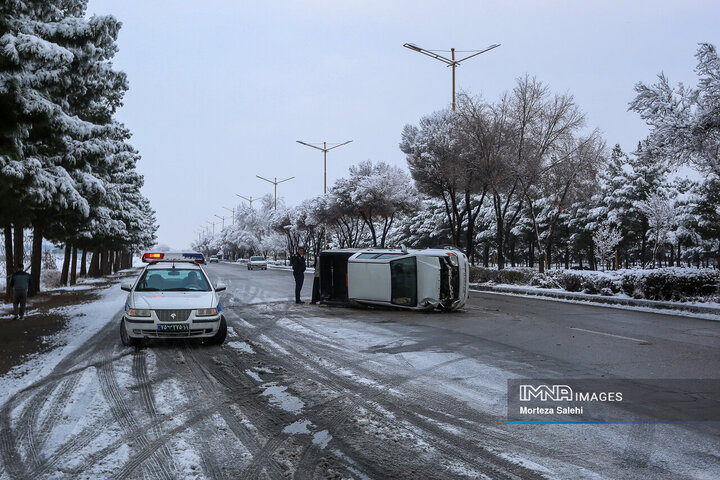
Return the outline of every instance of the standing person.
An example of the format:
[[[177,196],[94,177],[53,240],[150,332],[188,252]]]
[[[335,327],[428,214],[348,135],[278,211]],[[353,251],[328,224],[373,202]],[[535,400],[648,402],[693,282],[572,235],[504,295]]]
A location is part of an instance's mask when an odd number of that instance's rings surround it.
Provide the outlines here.
[[[316,304],[320,299],[320,265],[319,267],[320,262],[319,257],[316,257],[314,266],[315,266],[312,291],[311,304]]]
[[[300,304],[305,303],[300,298],[300,294],[304,280],[304,273],[306,269],[306,262],[304,256],[304,251],[303,247],[298,247],[297,253],[290,258],[290,264],[293,270],[293,274],[295,281],[296,289],[295,287],[296,304]]]
[[[31,283],[30,274],[24,271],[24,264],[19,264],[16,269],[16,272],[11,276],[10,283],[10,287],[13,288],[13,311],[14,319],[17,320],[18,318],[22,320],[25,312],[28,289]]]

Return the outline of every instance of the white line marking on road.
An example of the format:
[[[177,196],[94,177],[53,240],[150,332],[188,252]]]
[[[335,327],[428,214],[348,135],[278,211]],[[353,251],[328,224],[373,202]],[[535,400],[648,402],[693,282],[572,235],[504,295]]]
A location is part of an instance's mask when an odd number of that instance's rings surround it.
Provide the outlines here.
[[[641,343],[649,343],[648,341],[634,338],[602,332],[594,331],[576,327],[568,327],[571,329],[577,330],[590,333],[619,338],[633,341]]]

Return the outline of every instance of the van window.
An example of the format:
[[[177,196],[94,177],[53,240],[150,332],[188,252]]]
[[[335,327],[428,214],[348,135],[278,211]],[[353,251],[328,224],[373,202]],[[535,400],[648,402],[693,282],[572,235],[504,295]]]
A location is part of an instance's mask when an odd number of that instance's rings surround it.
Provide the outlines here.
[[[385,253],[377,256],[377,259],[387,259],[394,258],[406,255],[402,253]]]
[[[360,259],[375,259],[380,254],[374,253],[362,253],[355,258]]]
[[[390,262],[391,272],[391,303],[404,306],[416,306],[417,302],[417,272],[416,257],[409,257],[396,260]]]

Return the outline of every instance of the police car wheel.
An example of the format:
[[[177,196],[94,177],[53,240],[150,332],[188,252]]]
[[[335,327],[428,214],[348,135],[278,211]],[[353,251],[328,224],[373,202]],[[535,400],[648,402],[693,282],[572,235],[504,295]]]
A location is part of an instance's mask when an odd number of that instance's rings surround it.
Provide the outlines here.
[[[207,343],[214,345],[221,345],[225,341],[227,334],[227,325],[224,317],[222,315],[220,325],[216,334],[208,339]]]
[[[125,319],[123,318],[120,325],[120,333],[121,341],[124,346],[129,346],[134,347],[140,345],[140,339],[129,336],[127,332]]]

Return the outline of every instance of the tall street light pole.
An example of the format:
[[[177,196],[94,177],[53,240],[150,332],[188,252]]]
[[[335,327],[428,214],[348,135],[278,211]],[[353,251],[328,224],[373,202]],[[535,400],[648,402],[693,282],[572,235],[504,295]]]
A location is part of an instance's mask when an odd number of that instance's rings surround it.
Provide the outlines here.
[[[214,214],[214,216],[221,219],[222,221],[222,229],[224,229],[224,222],[225,216],[219,216]]]
[[[327,146],[327,142],[323,142],[323,147],[322,147],[298,140],[296,142],[309,147],[319,150],[323,152],[324,164],[324,195],[327,190],[327,152],[331,150],[350,143],[353,141],[351,140],[332,146],[328,148]]]
[[[231,212],[232,214],[232,225],[234,225],[235,213],[235,209],[233,208],[231,209],[227,207],[221,207]]]
[[[212,233],[214,236],[215,232],[215,224],[218,222],[212,222],[206,221],[207,223],[212,225]]]
[[[351,140],[329,147],[331,148],[327,148],[327,142],[323,142],[323,146],[322,148],[316,145],[315,145],[298,140],[296,142],[309,147],[322,151],[323,153],[324,168],[323,169],[324,187],[323,194],[327,194],[327,152],[331,150],[350,143],[353,141]],[[324,239],[323,249],[327,249],[327,236],[326,223],[323,225]]]
[[[295,178],[294,176],[283,180],[278,181],[276,176],[275,178],[274,176],[274,181],[260,176],[256,174],[256,177],[268,182],[274,184],[275,189],[274,192],[274,208],[276,211],[277,205],[277,185]]]
[[[419,53],[429,56],[447,64],[447,66],[452,67],[452,110],[455,110],[456,106],[455,95],[455,68],[464,61],[500,46],[500,44],[494,44],[482,50],[475,51],[470,55],[458,60],[455,59],[455,49],[451,47],[451,58],[449,59],[432,51],[424,49],[413,44],[405,43],[403,46]]]
[[[248,201],[250,205],[250,208],[252,208],[252,202],[258,198],[254,199],[253,199],[251,195],[249,198],[238,194],[235,195],[237,196],[244,199]]]

